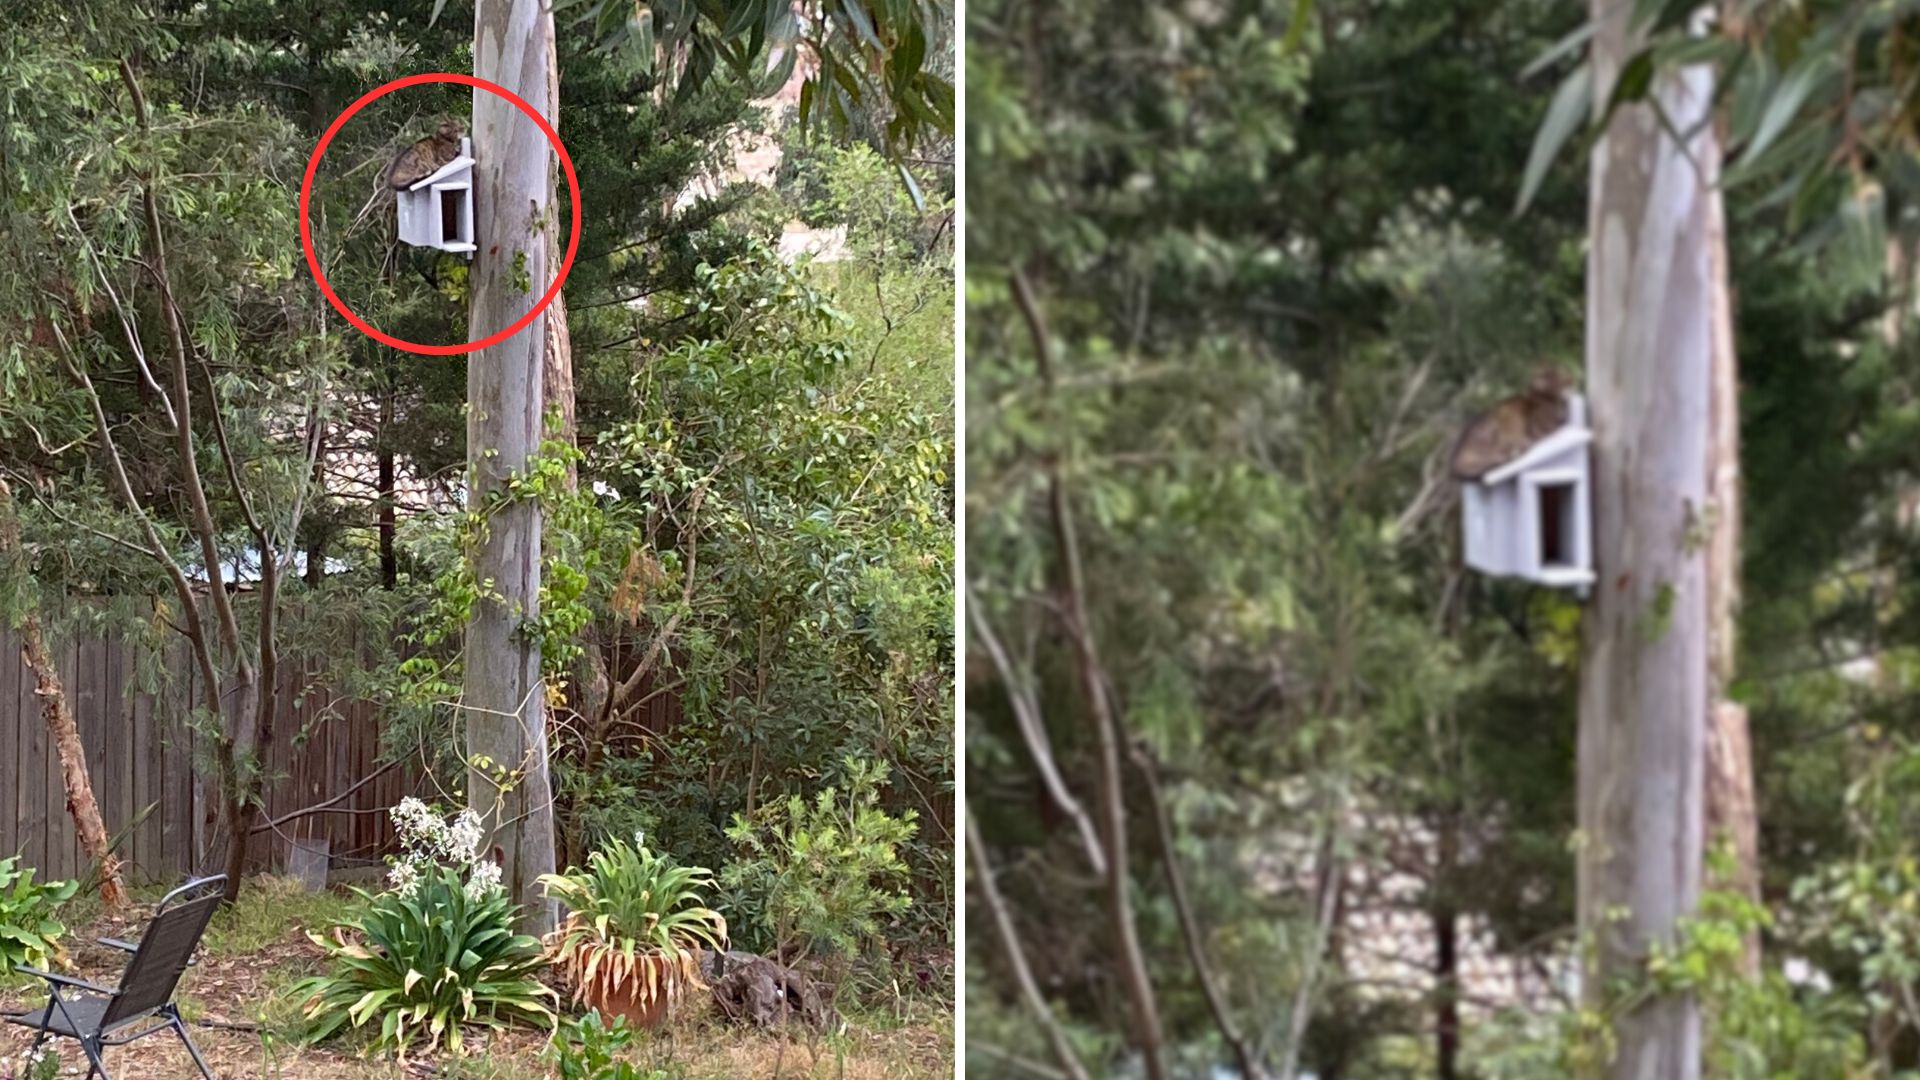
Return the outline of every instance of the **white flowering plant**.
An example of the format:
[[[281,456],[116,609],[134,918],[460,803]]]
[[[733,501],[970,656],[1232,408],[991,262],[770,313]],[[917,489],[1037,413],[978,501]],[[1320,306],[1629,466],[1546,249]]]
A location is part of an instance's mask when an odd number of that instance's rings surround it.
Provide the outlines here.
[[[296,985],[311,1042],[327,1039],[351,1028],[373,1030],[376,1047],[408,1051],[416,1041],[457,1052],[464,1047],[463,1029],[524,1023],[551,1029],[557,1021],[553,992],[536,978],[547,962],[538,939],[513,932],[518,910],[501,884],[499,865],[481,856],[486,833],[479,818],[469,810],[447,819],[416,799],[407,799],[391,811],[403,852],[393,862],[386,891],[377,895],[360,892],[360,909],[329,936],[309,935],[329,956],[328,970]]]
[[[463,887],[470,899],[478,900],[488,892],[502,888],[500,865],[482,855],[487,833],[478,814],[470,808],[446,818],[418,799],[408,796],[389,812],[402,850],[393,860],[388,879],[391,892],[410,897],[423,877],[440,867],[457,871],[464,879]]]

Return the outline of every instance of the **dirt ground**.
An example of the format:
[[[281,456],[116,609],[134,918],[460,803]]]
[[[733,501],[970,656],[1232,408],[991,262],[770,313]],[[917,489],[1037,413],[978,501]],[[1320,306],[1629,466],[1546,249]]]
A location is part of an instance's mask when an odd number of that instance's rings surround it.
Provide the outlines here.
[[[345,904],[339,896],[310,894],[271,879],[255,882],[236,909],[218,916],[177,996],[195,1039],[219,1080],[426,1080],[543,1080],[554,1073],[540,1062],[547,1035],[529,1030],[472,1039],[464,1057],[415,1058],[404,1066],[390,1059],[363,1057],[350,1046],[305,1047],[291,1040],[297,1009],[286,990],[296,980],[319,969],[323,954],[304,937],[306,927],[321,931]],[[838,1048],[822,1044],[811,1052],[803,1042],[721,1025],[705,1010],[689,1007],[660,1032],[648,1033],[633,1060],[675,1080],[843,1076],[848,1080],[944,1080],[953,1074],[953,1025],[936,1004],[916,1002],[902,1005],[898,1015],[851,1020]],[[75,976],[110,985],[116,982],[126,954],[94,944],[96,937],[138,937],[147,908],[128,916],[69,911],[69,957]],[[164,1032],[105,1054],[115,1080],[182,1080],[199,1077],[179,1040]],[[19,1078],[34,1033],[17,1025],[0,1025],[0,1080]],[[0,985],[0,1012],[43,1006],[45,992],[14,980]],[[75,1043],[58,1041],[63,1076],[85,1076],[86,1064]]]

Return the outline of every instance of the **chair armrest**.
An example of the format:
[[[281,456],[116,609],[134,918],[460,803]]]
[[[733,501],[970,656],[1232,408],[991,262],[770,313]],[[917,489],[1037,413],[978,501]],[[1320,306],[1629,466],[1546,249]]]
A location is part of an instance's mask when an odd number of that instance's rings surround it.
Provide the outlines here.
[[[95,939],[97,944],[121,950],[130,953],[137,953],[139,947],[138,943],[129,942],[122,939],[110,938]],[[187,962],[188,967],[197,966],[197,957],[190,957]]]
[[[45,980],[51,984],[67,986],[111,997],[117,994],[116,990],[78,979],[37,969],[24,965],[16,965],[15,972],[26,974]]]

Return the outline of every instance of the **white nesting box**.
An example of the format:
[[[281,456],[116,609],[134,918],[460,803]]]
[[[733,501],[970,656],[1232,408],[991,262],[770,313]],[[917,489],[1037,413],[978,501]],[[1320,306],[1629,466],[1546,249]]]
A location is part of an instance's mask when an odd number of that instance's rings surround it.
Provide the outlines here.
[[[397,194],[399,238],[412,245],[470,254],[475,250],[472,170],[475,163],[469,138],[462,136],[460,154],[441,168]]]
[[[1569,393],[1567,422],[1514,460],[1462,485],[1465,558],[1468,565],[1489,575],[1517,577],[1556,587],[1572,588],[1584,595],[1595,579],[1592,535],[1590,445],[1594,434],[1587,425],[1584,397]]]

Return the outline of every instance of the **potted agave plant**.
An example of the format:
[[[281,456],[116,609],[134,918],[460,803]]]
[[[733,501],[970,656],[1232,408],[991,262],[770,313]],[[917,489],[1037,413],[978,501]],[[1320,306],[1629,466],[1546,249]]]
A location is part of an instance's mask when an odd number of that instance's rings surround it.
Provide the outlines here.
[[[590,855],[587,867],[541,877],[548,894],[565,904],[570,912],[548,941],[556,963],[567,973],[577,1003],[608,1016],[622,1016],[639,1028],[656,1026],[687,989],[699,986],[698,949],[724,949],[727,932],[724,917],[704,904],[703,893],[716,887],[708,868],[678,865],[670,856],[649,851],[639,833],[632,844],[617,840]]]

